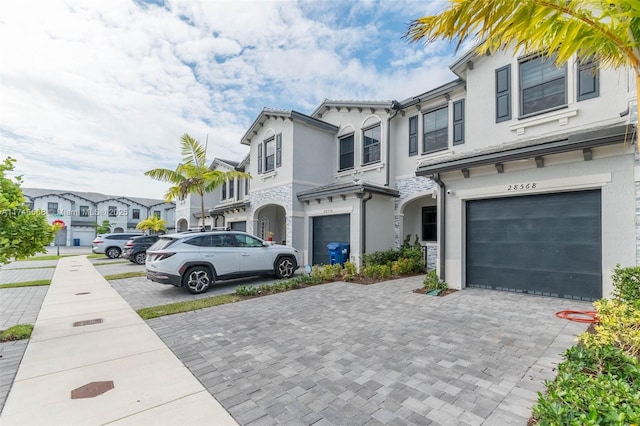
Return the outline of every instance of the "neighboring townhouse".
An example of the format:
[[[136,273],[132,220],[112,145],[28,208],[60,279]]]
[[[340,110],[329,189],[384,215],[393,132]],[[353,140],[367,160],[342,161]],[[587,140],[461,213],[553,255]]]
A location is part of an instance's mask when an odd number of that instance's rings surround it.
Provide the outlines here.
[[[450,67],[465,84],[463,93],[452,87],[435,98],[402,101],[399,110],[405,113],[395,132],[397,145],[413,153],[413,117],[417,116],[419,149],[411,163],[404,159],[397,162],[415,170],[415,176],[431,178],[436,184],[439,260],[440,274],[453,288],[478,287],[588,300],[608,296],[613,289],[610,277],[616,264],[633,265],[639,261],[638,248],[640,171],[637,153],[637,101],[633,74],[626,70],[608,70],[591,61],[578,58],[561,68],[537,55],[514,55],[502,52],[491,55],[477,55],[471,51]],[[428,117],[442,112],[442,120]]]
[[[204,196],[205,219],[204,223],[207,230],[215,228],[226,227],[237,230],[246,230],[246,210],[248,206],[248,194],[250,186],[250,179],[236,179],[216,188]],[[181,232],[202,228],[202,208],[201,197],[196,194],[188,194],[182,199],[176,200],[176,231]],[[244,160],[239,162],[215,158],[209,168],[226,172],[234,170],[244,172],[247,167],[249,159],[248,154]]]
[[[175,205],[164,200],[114,196],[91,192],[84,192],[44,189],[37,188],[22,188],[30,209],[44,211],[48,222],[63,221],[65,228],[58,233],[56,244],[69,246],[74,245],[89,246],[96,235],[95,227],[107,219],[111,224],[111,232],[115,233],[136,231],[137,223],[150,216],[155,215],[167,221],[167,231],[172,232],[175,228]]]

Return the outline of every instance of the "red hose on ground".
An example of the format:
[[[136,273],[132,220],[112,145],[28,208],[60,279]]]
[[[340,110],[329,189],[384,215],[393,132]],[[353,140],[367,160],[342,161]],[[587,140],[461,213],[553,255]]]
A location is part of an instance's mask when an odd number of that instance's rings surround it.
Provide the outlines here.
[[[587,323],[598,323],[597,315],[597,311],[588,311],[566,310],[555,312],[556,317],[576,322]]]

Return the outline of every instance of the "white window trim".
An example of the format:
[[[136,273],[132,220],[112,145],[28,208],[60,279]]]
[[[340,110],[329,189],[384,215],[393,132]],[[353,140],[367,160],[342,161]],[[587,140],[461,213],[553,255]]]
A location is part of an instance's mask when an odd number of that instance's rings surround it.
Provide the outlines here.
[[[559,126],[563,126],[569,124],[569,118],[577,116],[579,110],[575,108],[568,108],[570,109],[563,108],[562,110],[544,113],[539,116],[521,120],[514,124],[509,125],[509,129],[516,132],[517,135],[524,135],[527,128],[536,126],[552,122],[557,121]]]

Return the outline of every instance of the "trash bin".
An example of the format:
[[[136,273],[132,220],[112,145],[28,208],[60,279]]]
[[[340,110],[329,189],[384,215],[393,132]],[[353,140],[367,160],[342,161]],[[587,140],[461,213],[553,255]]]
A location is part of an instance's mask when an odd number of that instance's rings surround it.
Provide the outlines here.
[[[76,246],[80,246],[80,240],[79,238],[75,238],[74,240],[73,238],[73,245]]]
[[[329,253],[329,261],[330,265],[338,263],[344,267],[345,262],[348,260],[349,256],[350,248],[350,244],[348,243],[333,242],[326,245]]]

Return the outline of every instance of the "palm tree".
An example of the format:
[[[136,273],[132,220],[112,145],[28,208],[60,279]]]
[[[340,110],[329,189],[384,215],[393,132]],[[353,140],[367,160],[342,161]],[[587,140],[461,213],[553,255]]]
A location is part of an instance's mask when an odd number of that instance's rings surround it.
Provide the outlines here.
[[[166,231],[167,222],[163,219],[157,216],[149,216],[148,218],[141,221],[136,225],[136,229],[140,229],[144,231],[151,230],[155,233],[162,231]]]
[[[479,42],[477,49],[480,53],[492,53],[497,50],[512,47],[529,52],[543,51],[555,55],[556,64],[561,65],[569,61],[574,54],[584,58],[592,58],[604,66],[615,68],[629,67],[634,70],[636,79],[636,98],[640,93],[640,1],[634,0],[450,0],[447,8],[439,14],[416,19],[409,24],[405,37],[412,42],[424,40],[428,43],[438,39],[457,40],[457,49],[465,41],[476,38]]]
[[[165,196],[168,203],[177,198],[183,198],[189,194],[196,194],[200,196],[201,204],[202,230],[205,226],[205,218],[204,195],[230,180],[237,178],[252,178],[248,174],[234,170],[226,172],[208,169],[206,157],[206,148],[186,133],[181,138],[181,147],[182,161],[175,170],[160,168],[153,169],[143,173],[154,179],[172,184]]]

